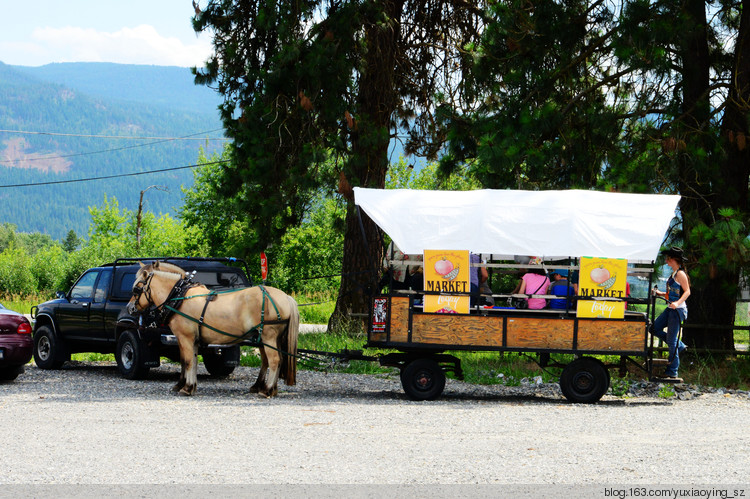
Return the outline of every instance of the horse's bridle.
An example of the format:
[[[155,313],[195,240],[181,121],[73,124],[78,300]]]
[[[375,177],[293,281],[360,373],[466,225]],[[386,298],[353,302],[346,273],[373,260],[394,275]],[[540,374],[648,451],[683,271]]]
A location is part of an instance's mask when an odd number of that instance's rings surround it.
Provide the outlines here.
[[[149,305],[153,306],[156,311],[156,318],[162,323],[167,323],[173,314],[175,309],[179,309],[183,300],[181,299],[189,289],[200,284],[192,281],[194,273],[184,278],[180,277],[174,285],[164,302],[158,305],[156,304],[151,295],[151,282],[155,274],[153,270],[147,274],[145,278],[134,283],[132,293],[136,303],[140,302],[140,297],[144,294]],[[174,307],[167,306],[170,302],[174,302]]]
[[[145,279],[140,280],[134,283],[132,293],[136,303],[138,303],[141,296],[145,294],[145,296],[149,304],[155,305],[151,296],[150,284],[152,279],[154,275],[154,271],[148,273]]]

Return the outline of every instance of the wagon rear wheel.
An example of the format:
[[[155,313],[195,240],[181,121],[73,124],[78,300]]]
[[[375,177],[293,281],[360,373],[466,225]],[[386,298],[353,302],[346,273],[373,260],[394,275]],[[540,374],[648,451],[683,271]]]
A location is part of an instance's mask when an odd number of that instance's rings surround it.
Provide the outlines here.
[[[445,373],[437,362],[431,359],[422,358],[411,361],[401,372],[401,380],[404,391],[411,400],[433,400],[439,397],[443,391],[446,381]]]
[[[560,378],[560,385],[563,395],[572,402],[581,403],[593,403],[598,401],[606,392],[609,387],[610,378],[607,370],[603,364],[598,360],[590,357],[582,357],[573,361],[564,368]]]

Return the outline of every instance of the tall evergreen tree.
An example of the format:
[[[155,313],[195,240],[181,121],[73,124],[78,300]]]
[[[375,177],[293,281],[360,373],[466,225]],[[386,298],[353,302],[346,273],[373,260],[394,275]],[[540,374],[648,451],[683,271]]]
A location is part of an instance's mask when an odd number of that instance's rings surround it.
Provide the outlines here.
[[[214,52],[203,69],[195,70],[196,82],[214,86],[225,98],[220,110],[227,134],[235,141],[230,164],[224,167],[219,181],[224,195],[233,198],[255,232],[247,250],[254,253],[279,240],[288,228],[299,224],[320,189],[336,190],[349,201],[346,222],[341,288],[332,324],[349,313],[365,312],[367,292],[375,287],[379,279],[375,271],[382,256],[380,232],[365,215],[361,227],[352,200],[352,186],[383,188],[388,165],[388,147],[395,130],[408,135],[406,150],[436,155],[442,139],[432,117],[441,103],[454,104],[461,96],[455,88],[462,70],[469,67],[461,49],[478,36],[482,15],[472,2],[441,0],[259,1],[210,0],[203,8],[196,3],[195,30],[212,32]],[[336,172],[320,167],[331,153],[335,156]]]
[[[483,40],[473,51],[476,62],[475,79],[467,82],[479,102],[475,112],[447,114],[446,123],[452,127],[450,154],[442,161],[445,170],[461,162],[470,162],[485,184],[496,187],[513,186],[537,188],[578,187],[681,194],[681,231],[673,236],[682,240],[693,263],[689,269],[694,286],[689,303],[691,324],[732,324],[740,268],[749,263],[747,199],[750,161],[746,144],[750,106],[750,21],[750,1],[667,0],[530,2],[522,0],[506,0],[493,3]],[[698,347],[733,348],[732,330],[686,329],[686,339]]]

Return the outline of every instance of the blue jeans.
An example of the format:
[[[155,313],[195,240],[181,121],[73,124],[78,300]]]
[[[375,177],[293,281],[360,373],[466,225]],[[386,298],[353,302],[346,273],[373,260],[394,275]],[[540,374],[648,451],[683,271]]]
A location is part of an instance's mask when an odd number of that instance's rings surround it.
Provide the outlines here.
[[[680,362],[679,359],[679,351],[683,350],[686,346],[682,341],[678,339],[682,322],[687,318],[687,309],[676,309],[666,308],[655,320],[651,330],[652,334],[666,343],[669,350],[668,365],[665,371],[666,376],[677,376]],[[664,330],[666,326],[667,331]]]

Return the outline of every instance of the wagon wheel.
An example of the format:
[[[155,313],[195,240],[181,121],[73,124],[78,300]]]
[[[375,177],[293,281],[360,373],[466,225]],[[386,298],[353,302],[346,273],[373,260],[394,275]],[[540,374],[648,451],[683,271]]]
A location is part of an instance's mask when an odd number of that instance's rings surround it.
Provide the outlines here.
[[[433,400],[440,396],[445,386],[446,378],[444,372],[438,363],[431,359],[421,358],[413,361],[404,368],[401,373],[401,380],[404,391],[411,400]]]
[[[560,378],[560,385],[563,395],[572,402],[581,403],[593,403],[598,401],[606,392],[609,387],[610,376],[607,370],[599,360],[588,357],[582,357],[573,361],[564,368]]]

